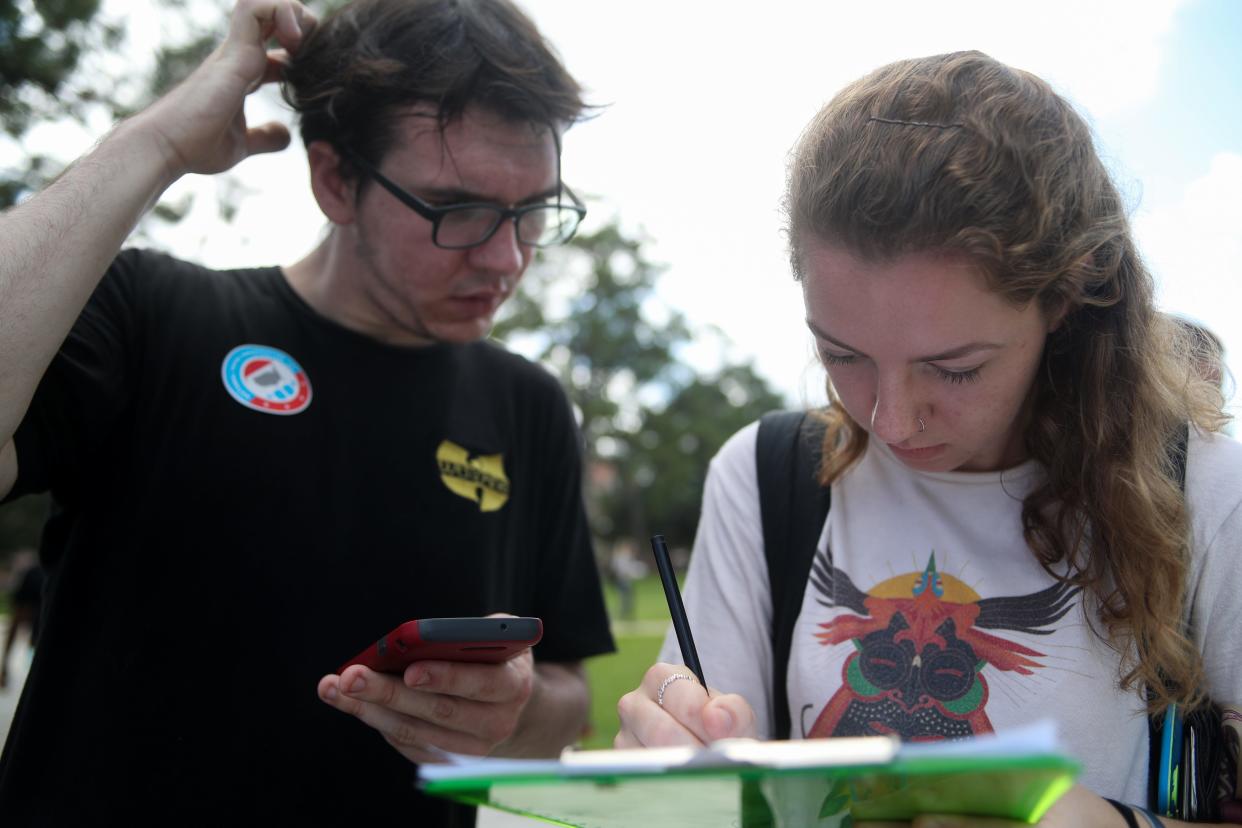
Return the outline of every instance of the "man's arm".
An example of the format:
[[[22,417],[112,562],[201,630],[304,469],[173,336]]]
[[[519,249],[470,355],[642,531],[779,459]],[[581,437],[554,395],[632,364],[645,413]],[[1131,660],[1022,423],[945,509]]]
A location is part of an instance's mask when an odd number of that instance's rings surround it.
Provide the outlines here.
[[[515,731],[511,737],[492,751],[496,755],[522,757],[556,756],[565,746],[575,743],[582,735],[588,721],[590,698],[586,672],[581,662],[559,663],[537,663],[535,665],[535,680],[530,699],[522,713]]]
[[[187,172],[214,173],[226,170],[250,154],[281,149],[289,142],[288,130],[274,123],[248,130],[243,113],[244,97],[263,83],[277,79],[284,53],[267,54],[264,44],[273,34],[285,49],[294,50],[314,19],[294,0],[241,0],[233,13],[227,38],[189,78],[146,110],[119,125],[87,155],[77,161],[41,193],[0,215],[0,352],[6,356],[0,363],[0,497],[9,492],[16,476],[16,459],[10,442],[29,405],[39,381],[110,262],[141,216],[171,183]]]
[[[11,439],[28,407],[38,382],[109,262],[142,213],[170,181],[161,164],[154,162],[159,147],[139,124],[124,123],[90,154],[79,160],[44,191],[0,216],[0,353],[7,355],[0,363],[0,477],[0,496],[8,493],[16,476],[16,459]]]

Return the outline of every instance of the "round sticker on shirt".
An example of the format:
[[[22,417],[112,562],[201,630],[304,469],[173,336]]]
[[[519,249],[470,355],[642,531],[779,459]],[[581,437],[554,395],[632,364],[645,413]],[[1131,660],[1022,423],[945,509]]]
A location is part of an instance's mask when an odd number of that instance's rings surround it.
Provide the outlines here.
[[[227,354],[222,364],[222,380],[227,391],[236,401],[251,409],[271,414],[290,415],[299,413],[309,406],[312,394],[310,383],[306,373],[293,358],[284,352],[268,346],[248,344],[236,347]]]

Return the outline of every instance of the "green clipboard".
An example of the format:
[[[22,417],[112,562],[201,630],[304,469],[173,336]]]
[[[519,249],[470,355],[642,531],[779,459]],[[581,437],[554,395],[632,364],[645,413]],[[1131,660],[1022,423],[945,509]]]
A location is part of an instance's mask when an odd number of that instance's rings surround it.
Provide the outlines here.
[[[591,751],[556,762],[521,760],[469,760],[459,767],[422,766],[419,785],[428,793],[577,828],[683,828],[733,826],[744,828],[846,828],[857,820],[907,820],[921,813],[950,813],[994,817],[1035,823],[1073,783],[1080,766],[1044,743],[1035,744],[1025,735],[998,741],[992,737],[921,745],[901,745],[884,737],[717,745],[701,750]],[[860,742],[871,742],[860,755]],[[649,761],[635,754],[652,753]]]

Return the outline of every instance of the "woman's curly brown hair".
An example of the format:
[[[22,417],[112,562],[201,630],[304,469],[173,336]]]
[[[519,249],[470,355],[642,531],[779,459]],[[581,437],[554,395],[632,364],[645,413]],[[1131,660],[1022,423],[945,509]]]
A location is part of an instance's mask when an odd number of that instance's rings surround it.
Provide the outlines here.
[[[914,252],[947,251],[966,254],[982,268],[993,288],[1019,308],[1035,301],[1050,319],[1065,315],[1045,344],[1043,363],[1030,391],[1024,446],[1047,469],[1047,478],[1024,500],[1022,517],[1026,541],[1049,574],[1083,587],[1092,600],[1102,633],[1121,655],[1120,687],[1150,692],[1153,712],[1173,700],[1193,706],[1201,701],[1201,658],[1182,627],[1189,553],[1187,511],[1170,448],[1187,422],[1204,431],[1218,430],[1225,420],[1221,391],[1195,371],[1190,336],[1154,308],[1153,281],[1135,249],[1122,200],[1094,148],[1091,131],[1070,105],[1040,79],[973,51],[892,63],[840,91],[807,127],[791,158],[786,205],[792,262],[797,279],[808,242],[833,243],[871,261],[886,261]],[[831,390],[822,480],[827,485],[860,458],[868,443],[866,430],[848,417]]]

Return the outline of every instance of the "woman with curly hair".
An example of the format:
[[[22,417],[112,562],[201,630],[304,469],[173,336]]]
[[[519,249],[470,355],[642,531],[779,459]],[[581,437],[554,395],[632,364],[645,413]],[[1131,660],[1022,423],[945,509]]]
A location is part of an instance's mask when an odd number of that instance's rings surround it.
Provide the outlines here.
[[[1221,392],[1196,371],[1193,339],[1154,307],[1153,282],[1135,247],[1122,203],[1082,118],[1043,81],[974,51],[893,63],[847,86],[812,120],[791,156],[786,205],[793,272],[803,287],[807,324],[828,375],[830,405],[823,413],[818,474],[831,503],[798,610],[785,670],[773,674],[772,608],[759,506],[755,424],[736,434],[712,462],[686,592],[689,616],[713,690],[709,699],[681,667],[658,663],[622,702],[618,746],[705,742],[726,736],[786,736],[836,736],[893,733],[905,740],[959,738],[1055,717],[1068,752],[1084,766],[1079,785],[1044,817],[1047,825],[1124,825],[1143,814],[1103,798],[1137,806],[1147,802],[1148,714],[1174,702],[1192,710],[1205,699],[1242,703],[1242,666],[1231,639],[1242,626],[1242,446],[1218,433],[1226,419]],[[680,661],[670,640],[661,658]]]

